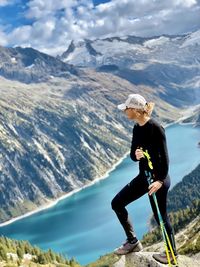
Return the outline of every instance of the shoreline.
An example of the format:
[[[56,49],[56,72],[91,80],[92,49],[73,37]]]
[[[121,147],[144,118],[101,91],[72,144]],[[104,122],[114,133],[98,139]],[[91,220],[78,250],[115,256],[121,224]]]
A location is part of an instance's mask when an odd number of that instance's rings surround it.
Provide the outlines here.
[[[119,164],[126,158],[129,153],[130,152],[128,152],[124,154],[124,156],[119,159],[109,170],[105,172],[105,174],[100,177],[95,178],[94,180],[83,186],[79,188],[73,190],[69,192],[64,194],[58,198],[54,200],[50,201],[46,204],[32,211],[26,213],[17,217],[10,219],[9,220],[2,223],[0,223],[0,228],[8,225],[14,223],[14,222],[30,216],[35,214],[41,211],[51,208],[56,205],[57,205],[57,203],[64,199],[65,199],[82,190],[86,189],[86,188],[91,186],[102,180],[106,179],[112,171],[114,171]]]
[[[0,228],[10,224],[14,223],[14,222],[30,216],[35,214],[39,212],[50,208],[56,205],[57,205],[58,202],[75,194],[86,188],[91,186],[102,180],[106,179],[112,171],[114,171],[119,164],[126,158],[129,153],[129,150],[128,152],[124,154],[124,156],[119,159],[109,170],[105,172],[105,174],[100,177],[95,178],[94,180],[83,186],[79,188],[73,190],[69,192],[64,194],[56,199],[54,200],[46,200],[50,202],[46,204],[39,207],[32,211],[28,212],[24,214],[8,220],[2,223],[0,223]],[[175,124],[185,125],[190,124],[194,124],[194,122],[191,122],[185,123],[181,121],[184,117],[184,116],[171,123],[164,125],[164,128],[167,128],[174,125]]]

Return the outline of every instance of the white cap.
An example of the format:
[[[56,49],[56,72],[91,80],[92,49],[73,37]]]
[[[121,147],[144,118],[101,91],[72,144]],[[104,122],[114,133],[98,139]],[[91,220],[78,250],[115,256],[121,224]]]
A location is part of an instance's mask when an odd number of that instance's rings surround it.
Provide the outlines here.
[[[130,94],[125,102],[125,103],[118,105],[118,109],[123,110],[123,111],[127,108],[131,108],[142,109],[142,110],[144,109],[146,104],[147,104],[147,102],[144,97],[138,94]]]

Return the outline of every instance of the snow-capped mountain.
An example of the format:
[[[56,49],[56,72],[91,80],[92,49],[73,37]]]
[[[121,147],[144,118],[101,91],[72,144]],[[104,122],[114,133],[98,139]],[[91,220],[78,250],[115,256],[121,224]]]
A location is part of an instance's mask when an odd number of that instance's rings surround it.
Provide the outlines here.
[[[198,104],[200,101],[200,92],[199,88],[200,82],[200,30],[187,35],[177,36],[170,36],[166,35],[149,38],[144,38],[131,36],[107,38],[106,39],[88,40],[77,42],[72,41],[68,49],[63,55],[59,57],[62,61],[78,66],[94,68],[98,71],[103,72],[108,72],[127,80],[136,85],[141,84],[148,86],[152,86],[156,88],[163,88],[164,93],[160,93],[161,98],[168,101],[172,104],[177,106],[181,106],[185,104]],[[177,97],[177,90],[182,90],[182,96]]]
[[[119,67],[128,67],[137,70],[142,70],[148,67],[149,64],[156,63],[166,64],[169,63],[174,64],[189,63],[193,60],[197,59],[198,62],[200,47],[200,30],[198,31],[187,35],[173,36],[164,35],[156,37],[146,38],[130,36],[101,39],[91,40],[84,40],[76,42],[72,41],[67,50],[59,58],[63,61],[77,66],[98,67],[104,65],[111,65],[115,64]]]
[[[84,41],[79,41],[78,43],[74,44],[74,40],[73,42],[72,40],[68,48],[63,54],[61,57],[57,57],[59,58],[65,62],[72,61],[74,65],[79,65],[81,57],[81,61],[84,63],[83,66],[84,66],[88,64],[88,58],[92,57],[96,58],[94,57],[102,56],[102,54],[101,53],[96,51],[93,47],[90,40],[85,39]],[[81,67],[82,65],[83,64],[80,64]]]

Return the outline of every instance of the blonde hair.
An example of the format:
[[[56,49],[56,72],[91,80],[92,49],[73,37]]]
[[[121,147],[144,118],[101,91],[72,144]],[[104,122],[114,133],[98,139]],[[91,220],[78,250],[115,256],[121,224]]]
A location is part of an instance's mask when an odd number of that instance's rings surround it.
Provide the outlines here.
[[[143,116],[146,115],[150,117],[153,111],[155,105],[156,104],[152,102],[148,102],[148,104],[147,102],[144,108],[145,109],[136,109],[138,113],[142,116],[143,114]]]
[[[144,109],[144,113],[145,113],[149,116],[151,116],[152,113],[155,105],[156,104],[152,102],[148,102],[147,104],[146,102],[146,105]]]

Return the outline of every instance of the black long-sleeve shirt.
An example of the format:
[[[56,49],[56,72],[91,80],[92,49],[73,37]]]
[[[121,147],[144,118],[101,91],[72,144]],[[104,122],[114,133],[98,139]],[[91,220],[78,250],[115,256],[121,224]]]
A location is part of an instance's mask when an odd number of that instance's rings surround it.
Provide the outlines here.
[[[159,180],[163,181],[167,177],[168,173],[169,165],[169,160],[166,140],[165,131],[163,127],[157,123],[154,119],[150,119],[145,125],[139,127],[139,124],[135,124],[133,131],[133,135],[131,149],[130,156],[133,161],[137,161],[135,154],[136,148],[141,148],[145,151],[147,150],[150,155],[153,167],[154,180]],[[146,160],[140,159],[139,165],[140,173],[144,175],[144,172],[147,168],[147,164]]]

